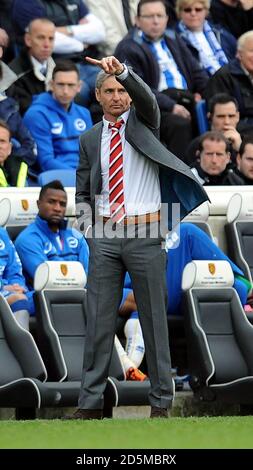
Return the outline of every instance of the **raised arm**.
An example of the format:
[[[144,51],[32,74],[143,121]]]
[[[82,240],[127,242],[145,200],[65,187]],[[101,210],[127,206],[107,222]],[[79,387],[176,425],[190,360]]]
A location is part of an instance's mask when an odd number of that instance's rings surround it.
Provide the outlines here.
[[[160,111],[156,99],[149,86],[135,73],[130,69],[126,69],[126,66],[113,56],[109,56],[99,60],[88,57],[86,57],[86,60],[91,63],[98,66],[109,74],[115,75],[116,79],[123,85],[131,97],[138,116],[146,125],[153,129],[158,129],[160,126]]]

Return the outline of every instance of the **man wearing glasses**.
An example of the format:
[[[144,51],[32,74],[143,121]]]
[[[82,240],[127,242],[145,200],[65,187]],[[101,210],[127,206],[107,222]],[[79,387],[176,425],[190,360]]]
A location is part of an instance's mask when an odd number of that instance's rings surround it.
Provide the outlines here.
[[[196,100],[200,99],[208,80],[206,72],[200,68],[197,61],[192,56],[185,44],[173,30],[167,30],[168,17],[164,0],[140,0],[137,9],[136,26],[118,45],[115,52],[120,61],[125,61],[132,66],[134,70],[150,87],[155,94],[161,111],[161,138],[170,150],[176,154],[179,158],[184,159],[185,148],[191,138],[194,127],[191,122],[194,114],[194,105]]]

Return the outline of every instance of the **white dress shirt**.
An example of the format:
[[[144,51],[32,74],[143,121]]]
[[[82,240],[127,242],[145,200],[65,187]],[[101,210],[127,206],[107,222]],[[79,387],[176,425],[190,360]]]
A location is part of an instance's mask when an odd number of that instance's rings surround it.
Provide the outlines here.
[[[161,204],[161,200],[158,165],[136,151],[125,139],[125,129],[128,116],[130,111],[129,110],[117,119],[125,120],[120,129],[120,134],[122,142],[123,154],[123,177],[124,195],[125,211],[127,216],[150,213],[158,211]],[[110,216],[109,197],[109,165],[111,130],[109,127],[110,122],[103,118],[103,124],[101,150],[102,192],[97,202],[99,215],[108,217]]]

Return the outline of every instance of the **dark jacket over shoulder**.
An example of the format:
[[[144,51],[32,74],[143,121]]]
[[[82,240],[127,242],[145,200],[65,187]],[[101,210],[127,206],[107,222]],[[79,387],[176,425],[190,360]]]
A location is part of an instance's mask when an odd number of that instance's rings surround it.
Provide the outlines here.
[[[115,51],[115,55],[121,62],[125,62],[133,67],[133,69],[149,86],[156,96],[160,109],[164,111],[171,111],[175,103],[170,97],[158,91],[160,72],[159,65],[147,44],[143,42],[138,29],[134,28],[118,45]],[[188,90],[192,92],[198,92],[202,94],[208,81],[208,75],[199,65],[196,59],[192,56],[183,40],[173,30],[166,30],[165,36],[165,40],[181,73],[186,79]]]
[[[200,162],[196,162],[192,167],[192,170],[195,175],[203,186],[229,185],[243,185],[244,183],[241,177],[237,174],[236,174],[234,170],[228,166],[223,172],[217,175],[210,175],[203,170],[200,166]]]
[[[12,154],[20,159],[25,161],[29,166],[33,164],[36,160],[35,147],[35,143],[30,133],[23,123],[22,119],[19,113],[19,108],[17,102],[13,99],[8,97],[0,102],[0,118],[4,120],[8,125],[11,131],[12,137],[16,140],[12,148]]]
[[[172,216],[172,205],[178,203],[180,210],[180,218],[184,217],[196,207],[208,199],[206,193],[196,180],[188,166],[186,165],[162,145],[159,140],[160,113],[155,97],[148,86],[131,70],[125,80],[116,79],[123,84],[133,101],[134,107],[131,108],[126,127],[125,138],[136,151],[158,164],[159,168],[161,195],[162,202],[168,204],[168,227],[172,228],[173,223]],[[77,172],[76,203],[86,203],[86,207],[81,209],[85,212],[83,223],[85,231],[94,220],[95,210],[95,196],[100,194],[102,187],[101,164],[101,146],[102,121],[80,137],[80,160]],[[80,207],[76,209],[80,213]]]
[[[238,6],[234,7],[226,4],[219,0],[212,0],[210,7],[210,14],[213,21],[218,24],[221,25],[237,38],[246,32],[252,29],[253,25],[253,8],[247,11],[242,9],[238,1]]]
[[[14,98],[19,104],[20,112],[22,116],[31,104],[33,95],[37,95],[46,91],[45,82],[38,79],[35,75],[33,69],[32,63],[30,59],[29,55],[25,47],[20,53],[20,55],[13,60],[9,65],[9,66],[16,74],[18,76],[18,80],[10,87],[8,91],[8,95]]]
[[[253,118],[253,86],[249,78],[242,69],[238,59],[234,59],[234,60],[220,68],[209,80],[204,97],[208,101],[214,94],[224,92],[235,97],[238,102],[241,120],[245,118]]]

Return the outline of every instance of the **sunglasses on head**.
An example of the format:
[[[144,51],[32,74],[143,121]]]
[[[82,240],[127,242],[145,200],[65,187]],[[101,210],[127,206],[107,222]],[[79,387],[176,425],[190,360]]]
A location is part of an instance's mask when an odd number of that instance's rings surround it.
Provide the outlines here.
[[[205,9],[202,7],[187,7],[182,10],[187,13],[191,13],[193,11],[198,12],[196,13],[201,12]]]

